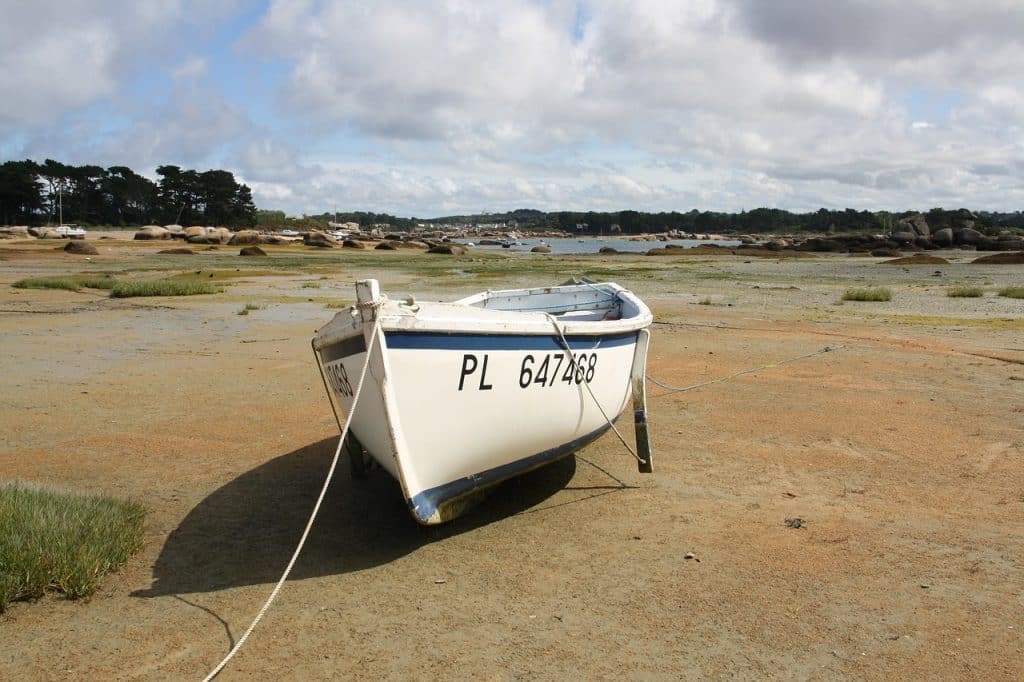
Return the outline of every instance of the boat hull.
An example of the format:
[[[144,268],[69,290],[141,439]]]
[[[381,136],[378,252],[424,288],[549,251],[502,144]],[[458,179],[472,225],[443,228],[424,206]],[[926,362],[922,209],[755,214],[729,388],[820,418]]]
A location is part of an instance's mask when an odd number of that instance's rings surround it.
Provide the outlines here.
[[[445,506],[458,498],[574,452],[602,434],[623,410],[629,397],[630,375],[638,333],[632,332],[607,336],[566,337],[573,355],[566,352],[559,337],[476,334],[451,335],[431,333],[385,332],[374,351],[369,371],[373,379],[364,382],[363,393],[353,415],[351,430],[370,455],[403,484],[412,513],[422,524],[446,521]],[[359,336],[322,349],[325,369],[336,399],[347,414],[352,408],[355,383],[366,357],[366,345]]]

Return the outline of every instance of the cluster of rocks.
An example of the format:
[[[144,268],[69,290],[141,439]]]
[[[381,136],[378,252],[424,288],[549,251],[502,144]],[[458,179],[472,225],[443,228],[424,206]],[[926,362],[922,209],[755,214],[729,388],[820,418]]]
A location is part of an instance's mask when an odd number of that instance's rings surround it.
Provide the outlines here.
[[[419,250],[426,253],[450,255],[464,255],[467,251],[467,246],[446,241],[429,238],[412,239],[405,235],[397,233],[385,235],[383,240],[370,239],[354,236],[341,240],[334,238],[330,234],[318,231],[311,231],[303,234],[303,243],[308,246],[324,248],[337,248],[389,250],[410,249]]]
[[[680,240],[701,241],[730,239],[729,236],[722,234],[698,233],[689,233],[677,230],[670,230],[662,233],[633,235],[621,235],[620,238],[626,241],[663,242],[674,240]]]
[[[952,248],[966,250],[1007,252],[1024,251],[1024,236],[1007,230],[994,234],[986,234],[977,228],[977,216],[966,210],[943,214],[942,224],[930,225],[925,215],[914,213],[897,220],[887,234],[853,234],[822,236],[793,235],[773,236],[767,240],[749,235],[739,236],[740,246],[727,246],[702,245],[698,249],[750,254],[788,252],[861,253],[881,257],[899,257],[902,253]],[[415,234],[374,232],[372,236],[356,232],[342,239],[324,231],[271,233],[248,229],[233,231],[223,227],[193,226],[171,225],[148,225],[136,230],[134,240],[181,240],[189,244],[251,246],[300,243],[310,247],[389,250],[417,249],[427,253],[461,255],[467,252],[467,247],[450,241],[450,235],[441,232]],[[0,239],[33,236],[44,238],[67,238],[50,229],[22,226],[0,226]],[[669,232],[661,234],[621,236],[629,240],[666,241],[674,238],[705,239],[716,235],[702,235]],[[649,249],[648,255],[672,255],[685,248],[670,244],[663,248]],[[502,245],[505,240],[485,237],[476,242],[481,245]],[[543,242],[530,250],[535,253],[550,253],[551,249]],[[604,247],[599,251],[604,254],[617,253],[612,247]]]
[[[396,250],[401,248],[428,250],[432,244],[426,241],[404,239],[402,235],[394,234],[386,235],[383,240],[365,239],[360,236],[350,236],[344,239],[335,238],[329,233],[313,230],[303,234],[302,243],[308,246],[323,248],[337,248],[364,249],[375,248],[381,250]]]
[[[0,226],[0,239],[19,239],[33,237],[44,239],[82,239],[85,233],[69,234],[66,232],[67,226],[62,228],[63,232],[54,227],[45,226],[41,227],[31,226]]]
[[[966,250],[995,251],[1011,251],[1024,250],[1024,236],[1005,230],[995,235],[987,235],[976,229],[977,217],[968,211],[961,211],[951,215],[949,223],[942,226],[931,226],[924,215],[919,213],[912,214],[898,220],[889,234],[881,235],[859,234],[822,237],[776,237],[758,245],[750,237],[742,239],[744,243],[775,251],[790,250],[798,251],[852,253],[868,253],[879,256],[894,256],[903,251],[918,251],[956,248]]]
[[[0,226],[0,239],[13,239],[26,238],[30,236],[29,230],[29,226]]]
[[[447,237],[415,239],[406,234],[396,233],[385,235],[383,239],[354,234],[344,239],[339,239],[326,232],[313,230],[303,233],[300,238],[247,229],[234,232],[224,227],[165,225],[148,225],[140,228],[134,233],[134,240],[145,241],[165,241],[180,240],[189,244],[204,245],[229,245],[242,247],[240,255],[267,255],[258,245],[301,243],[308,246],[323,248],[375,249],[382,250],[414,249],[429,253],[459,255],[467,252],[467,246],[451,243]],[[21,226],[0,226],[0,238],[53,237],[45,228]],[[185,255],[193,253],[189,248],[165,248],[158,253],[169,255]]]
[[[165,226],[149,225],[141,228],[135,232],[134,239],[142,241],[178,239],[191,244],[230,244],[237,233],[232,233],[229,229],[222,227],[191,226],[186,228],[179,225],[169,225]]]

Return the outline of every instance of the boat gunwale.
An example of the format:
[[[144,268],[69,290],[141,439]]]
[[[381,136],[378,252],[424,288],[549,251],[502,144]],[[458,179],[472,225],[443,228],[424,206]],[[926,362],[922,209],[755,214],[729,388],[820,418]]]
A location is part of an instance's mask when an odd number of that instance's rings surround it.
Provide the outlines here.
[[[650,310],[635,294],[613,283],[489,291],[451,302],[404,302],[387,300],[376,310],[374,322],[385,332],[417,332],[447,334],[530,336],[608,336],[637,331],[649,326],[653,320]],[[603,287],[617,299],[630,305],[636,314],[616,319],[594,320],[559,318],[558,314],[535,310],[503,310],[474,305],[475,301],[500,295],[504,297],[545,295],[576,292]],[[366,323],[356,305],[338,313],[315,333],[314,346],[318,351],[358,334],[363,334]],[[587,309],[586,304],[567,304],[561,308]],[[347,312],[349,320],[342,318]]]

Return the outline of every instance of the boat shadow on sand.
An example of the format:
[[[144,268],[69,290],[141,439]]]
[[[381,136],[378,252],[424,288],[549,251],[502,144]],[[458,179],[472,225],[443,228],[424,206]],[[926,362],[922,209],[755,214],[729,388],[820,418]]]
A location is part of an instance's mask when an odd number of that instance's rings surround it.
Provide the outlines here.
[[[274,459],[234,479],[198,504],[169,536],[154,566],[152,587],[135,592],[132,596],[147,597],[206,592],[244,585],[273,583],[279,578],[300,537],[322,485],[337,443],[336,439],[326,439]],[[570,456],[498,485],[483,501],[452,522],[436,527],[420,527],[411,517],[396,482],[383,470],[372,471],[366,479],[354,480],[343,456],[303,551],[293,569],[290,580],[351,572],[385,564],[422,546],[528,511],[565,488],[576,472],[576,457]],[[624,488],[621,484],[606,486],[598,495]]]

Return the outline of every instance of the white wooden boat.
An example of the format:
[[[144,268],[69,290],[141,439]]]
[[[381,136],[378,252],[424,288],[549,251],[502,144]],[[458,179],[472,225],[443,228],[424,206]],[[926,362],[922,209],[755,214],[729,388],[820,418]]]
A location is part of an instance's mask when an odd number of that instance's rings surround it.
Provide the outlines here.
[[[57,232],[60,237],[72,239],[84,239],[88,232],[82,227],[75,225],[58,225],[58,226],[51,228]]]
[[[317,332],[312,342],[334,406],[351,417],[350,454],[358,471],[363,449],[399,482],[414,518],[422,524],[439,524],[460,514],[481,489],[575,452],[608,430],[633,396],[640,471],[652,470],[647,438],[644,381],[651,314],[647,306],[631,292],[613,283],[582,283],[543,288],[490,291],[449,303],[390,300],[381,294],[376,279],[356,282],[357,304],[340,312]],[[360,391],[358,382],[365,363],[367,371]]]

